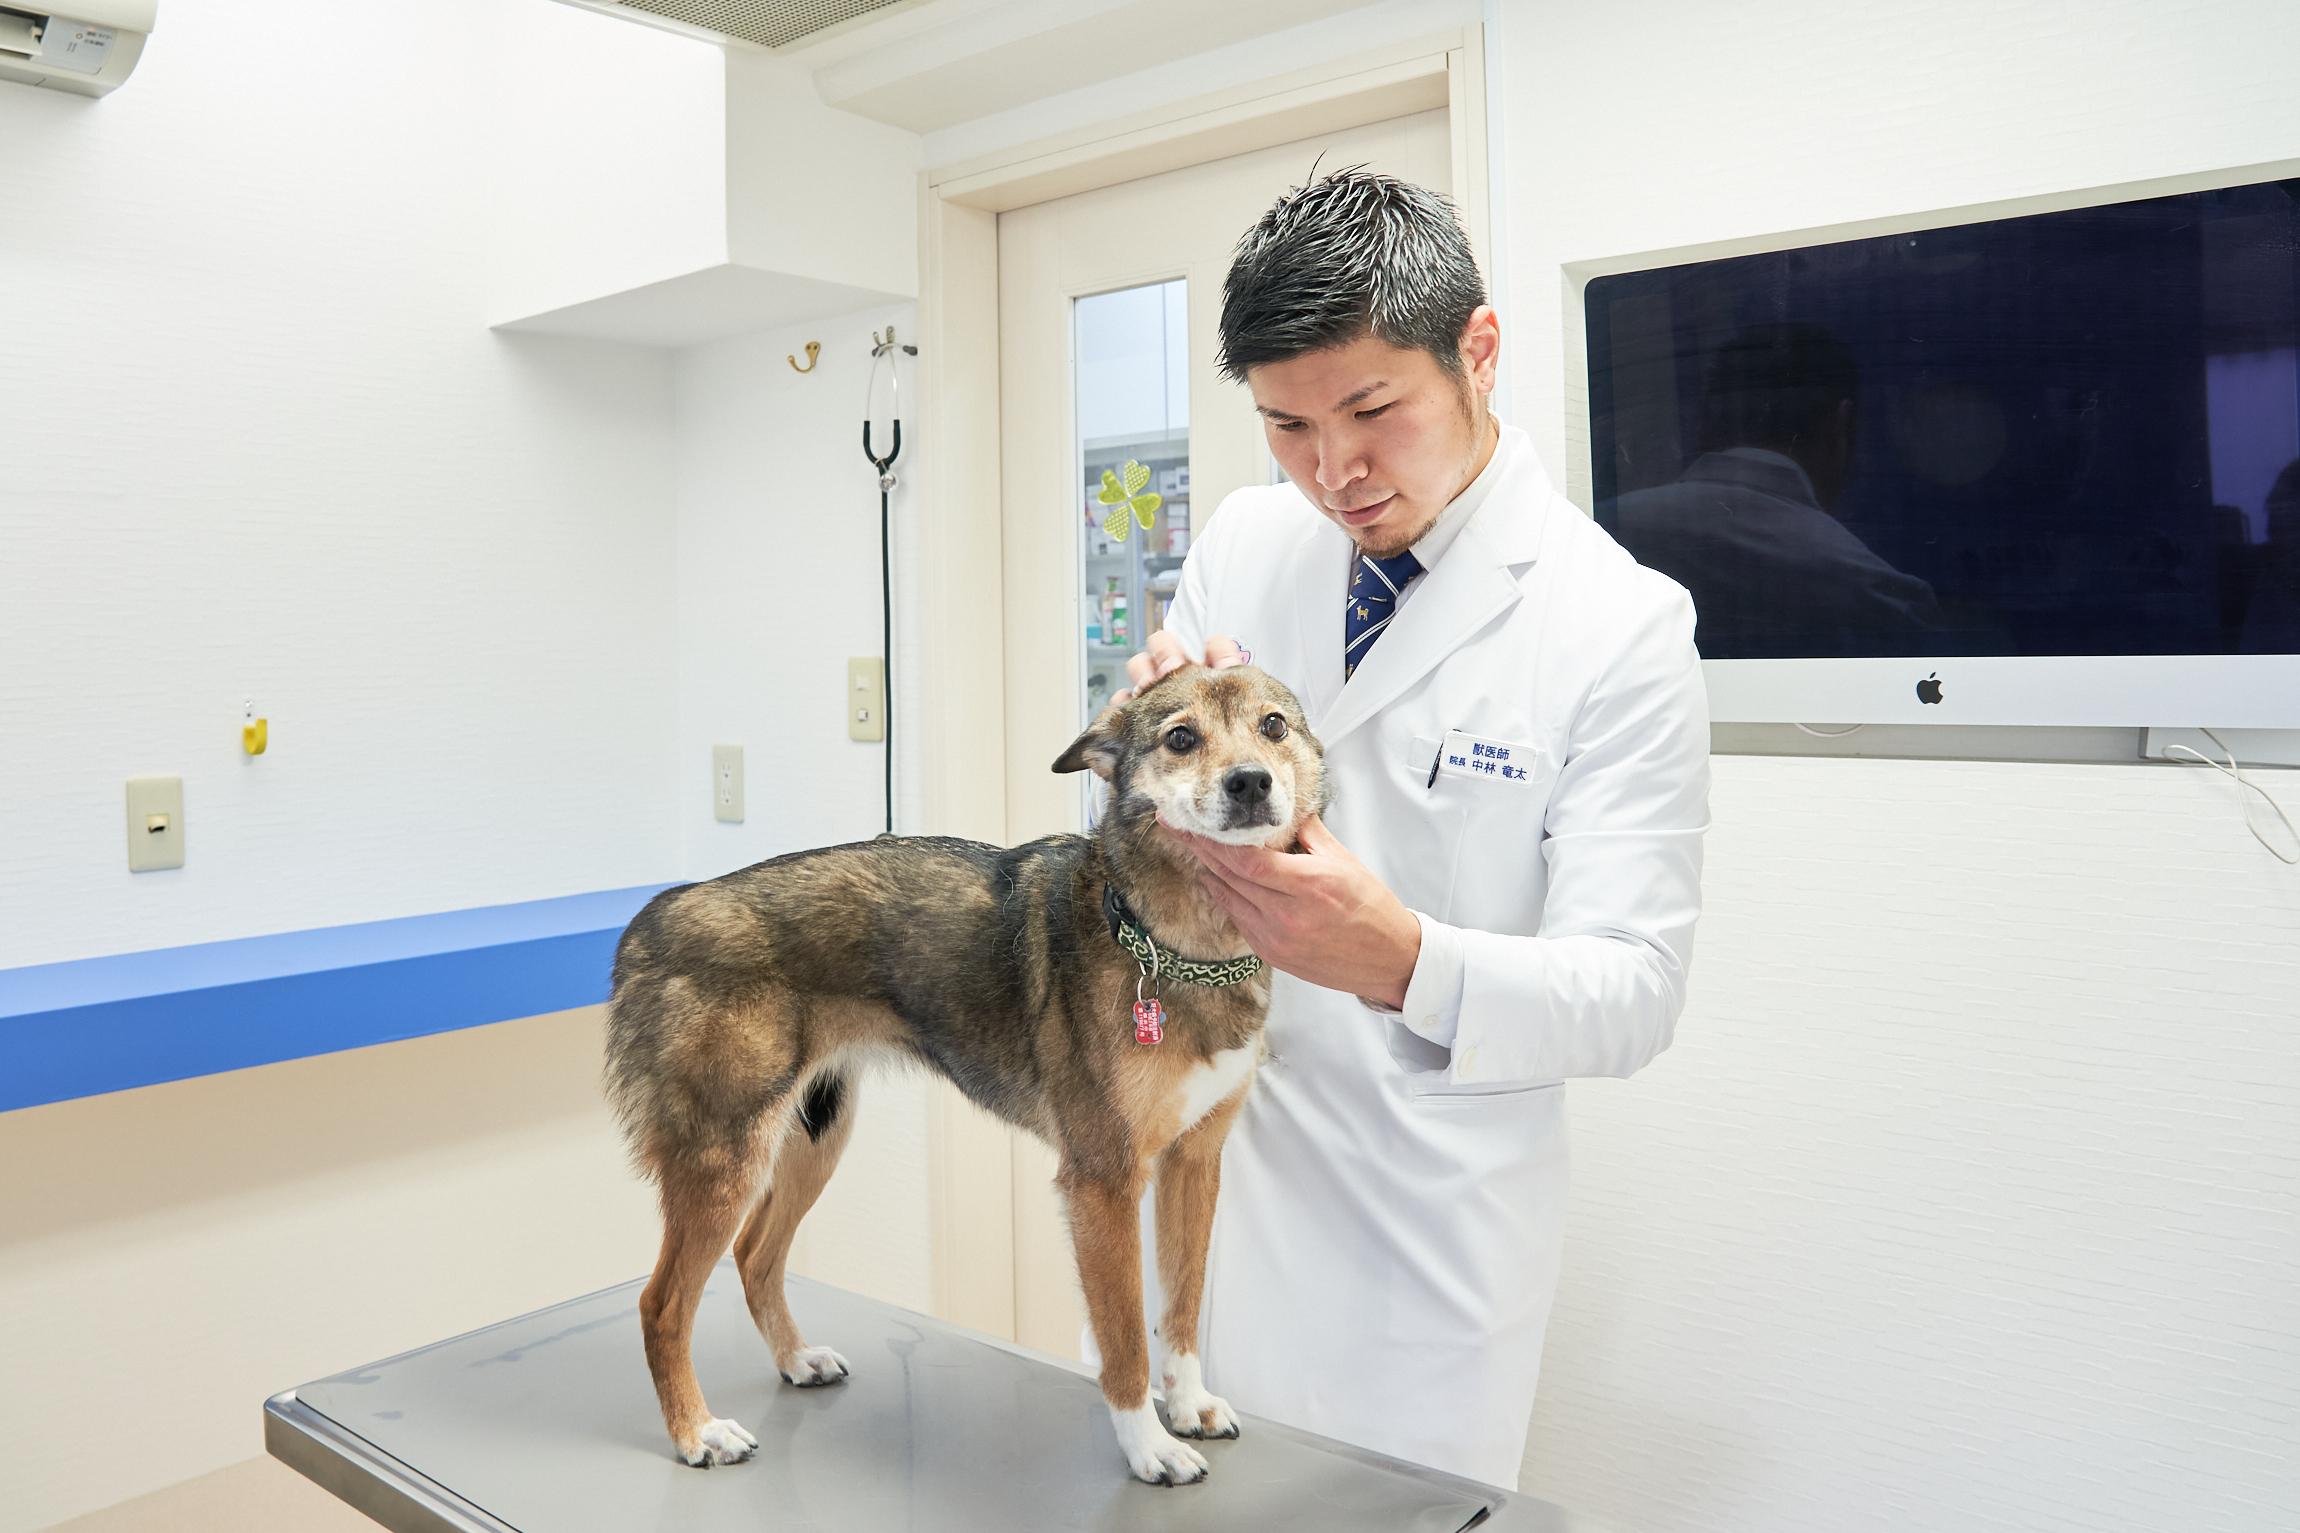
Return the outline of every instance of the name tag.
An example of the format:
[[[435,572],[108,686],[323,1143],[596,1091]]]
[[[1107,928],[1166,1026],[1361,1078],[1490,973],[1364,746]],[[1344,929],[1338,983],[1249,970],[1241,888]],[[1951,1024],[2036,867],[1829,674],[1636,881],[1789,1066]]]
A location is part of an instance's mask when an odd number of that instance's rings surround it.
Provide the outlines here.
[[[1517,743],[1476,736],[1460,731],[1448,731],[1441,744],[1434,775],[1464,776],[1513,789],[1528,787],[1533,777],[1538,754],[1537,748]]]

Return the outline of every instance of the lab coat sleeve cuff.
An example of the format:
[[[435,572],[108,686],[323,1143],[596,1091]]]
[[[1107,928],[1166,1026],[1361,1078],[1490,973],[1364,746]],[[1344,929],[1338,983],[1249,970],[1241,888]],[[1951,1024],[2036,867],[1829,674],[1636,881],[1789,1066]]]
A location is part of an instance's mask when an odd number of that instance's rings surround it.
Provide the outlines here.
[[[1429,1043],[1451,1050],[1458,1027],[1464,979],[1463,945],[1460,932],[1417,911],[1413,913],[1421,929],[1420,952],[1400,1009],[1361,996],[1364,1004]]]

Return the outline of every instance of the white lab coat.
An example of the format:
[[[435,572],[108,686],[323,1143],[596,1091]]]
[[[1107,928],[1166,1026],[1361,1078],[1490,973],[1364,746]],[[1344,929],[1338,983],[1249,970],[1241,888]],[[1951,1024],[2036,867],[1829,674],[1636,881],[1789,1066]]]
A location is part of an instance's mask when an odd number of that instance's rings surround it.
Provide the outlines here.
[[[1518,1479],[1561,1251],[1568,1164],[1561,1081],[1632,1074],[1667,1046],[1685,997],[1708,805],[1708,713],[1686,591],[1635,562],[1551,485],[1527,437],[1504,425],[1495,486],[1344,686],[1342,601],[1353,548],[1290,484],[1228,495],[1192,547],[1167,625],[1197,654],[1210,634],[1230,634],[1298,695],[1326,753],[1332,831],[1415,912],[1461,931],[1461,999],[1451,1049],[1427,1040],[1441,1019],[1378,1012],[1356,998],[1277,974],[1268,1029],[1270,1054],[1226,1146],[1200,1333],[1208,1387],[1238,1408],[1511,1489]],[[1467,764],[1498,760],[1461,737],[1506,750],[1523,777]],[[1456,730],[1451,757],[1430,783],[1433,756]]]

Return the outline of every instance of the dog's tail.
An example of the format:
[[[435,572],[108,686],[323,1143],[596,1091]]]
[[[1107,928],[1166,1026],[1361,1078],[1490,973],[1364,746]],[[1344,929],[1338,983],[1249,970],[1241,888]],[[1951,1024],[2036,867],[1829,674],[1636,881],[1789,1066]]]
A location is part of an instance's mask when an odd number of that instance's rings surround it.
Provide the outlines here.
[[[819,1143],[849,1109],[849,1085],[845,1072],[826,1068],[812,1079],[800,1108],[798,1122],[810,1141]]]
[[[780,1131],[770,1115],[798,1108],[796,1123],[818,1142],[853,1104],[845,1071],[832,1061],[803,1062],[803,1023],[767,972],[726,961],[724,941],[713,933],[709,912],[699,915],[675,888],[657,896],[635,917],[618,942],[606,1015],[603,1085],[636,1171],[660,1186],[674,1168],[719,1171],[754,1164]]]
[[[669,1127],[664,1077],[669,1065],[663,1049],[671,1000],[669,978],[661,962],[666,944],[663,928],[669,899],[681,890],[676,888],[659,893],[635,916],[618,941],[612,965],[610,996],[607,1004],[602,1082],[604,1094],[621,1130],[635,1170],[652,1180],[658,1180]]]

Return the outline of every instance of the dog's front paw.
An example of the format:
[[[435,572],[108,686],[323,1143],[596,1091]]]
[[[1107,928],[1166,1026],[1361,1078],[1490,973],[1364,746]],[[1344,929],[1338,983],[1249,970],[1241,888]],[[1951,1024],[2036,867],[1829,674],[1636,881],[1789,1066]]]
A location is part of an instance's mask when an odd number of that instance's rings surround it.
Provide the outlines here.
[[[1238,1421],[1227,1402],[1205,1390],[1198,1358],[1185,1353],[1170,1359],[1164,1381],[1167,1422],[1175,1437],[1202,1439],[1235,1439],[1241,1434]]]
[[[1178,1438],[1207,1439],[1235,1439],[1241,1434],[1238,1420],[1226,1401],[1201,1389],[1187,1394],[1177,1389],[1169,1389],[1166,1396],[1167,1417],[1171,1432]]]
[[[683,1462],[690,1466],[708,1468],[720,1464],[732,1464],[750,1459],[757,1452],[758,1440],[733,1420],[713,1418],[707,1421],[689,1441],[677,1441],[675,1445]]]
[[[1198,1451],[1172,1437],[1159,1422],[1154,1408],[1148,1401],[1133,1410],[1111,1409],[1120,1446],[1134,1475],[1145,1482],[1160,1485],[1180,1485],[1194,1483],[1208,1476],[1208,1463]]]
[[[812,1387],[843,1382],[852,1371],[844,1357],[828,1347],[802,1347],[777,1365],[781,1375],[788,1382],[799,1387]]]

